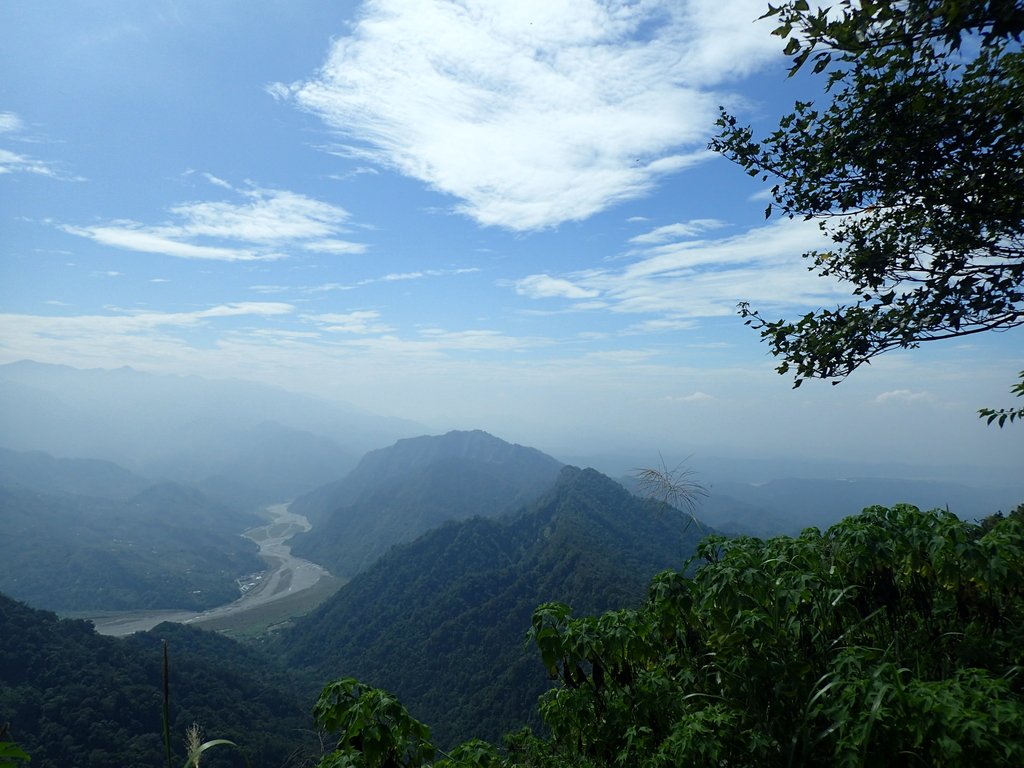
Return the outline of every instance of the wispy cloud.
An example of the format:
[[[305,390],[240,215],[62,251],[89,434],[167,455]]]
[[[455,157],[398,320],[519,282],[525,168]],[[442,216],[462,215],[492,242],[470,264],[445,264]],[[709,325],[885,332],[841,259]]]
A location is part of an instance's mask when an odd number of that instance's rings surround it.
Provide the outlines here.
[[[688,330],[697,327],[698,323],[692,319],[687,319],[667,317],[645,321],[632,325],[625,329],[623,333],[627,335],[642,335],[670,331]]]
[[[212,184],[226,189],[233,190],[233,186],[227,181],[208,173],[202,173],[203,177]]]
[[[473,329],[461,331],[449,331],[439,328],[420,329],[421,341],[417,342],[435,350],[492,351],[512,351],[550,344],[550,340],[538,339],[529,339],[511,336],[500,331],[483,329]]]
[[[173,221],[156,225],[148,225],[132,221],[115,221],[107,224],[85,226],[63,225],[66,232],[117,248],[187,259],[230,261],[256,261],[284,258],[290,249],[336,254],[363,253],[367,246],[337,238],[345,229],[349,214],[344,209],[294,192],[255,187],[235,191],[226,181],[204,174],[216,186],[231,189],[242,198],[241,202],[221,201],[188,202],[171,207]]]
[[[733,98],[721,90],[729,79],[748,74],[778,50],[778,43],[753,21],[763,10],[750,0],[605,2],[598,0],[482,0],[468,4],[434,0],[370,0],[350,35],[336,41],[318,75],[302,83],[268,85],[266,91],[316,114],[351,143],[335,150],[388,166],[458,199],[457,209],[483,224],[528,231],[586,218],[614,203],[648,193],[661,177],[706,158],[705,143],[720,104]]]
[[[515,282],[516,293],[533,299],[560,298],[573,302],[568,306],[579,311],[606,309],[621,313],[649,314],[655,317],[631,327],[631,331],[681,330],[693,326],[692,319],[735,314],[737,302],[746,300],[763,309],[815,307],[841,300],[847,294],[836,282],[810,274],[799,254],[826,244],[816,223],[784,219],[745,232],[711,240],[682,240],[664,243],[665,234],[650,237],[657,245],[631,250],[628,263],[615,269],[603,267],[562,275],[534,274]]]
[[[62,171],[57,163],[40,159],[6,148],[0,147],[0,175],[23,173],[44,176],[60,180],[81,182],[82,178]],[[25,134],[27,128],[23,119],[17,113],[6,111],[0,113],[0,137],[10,140],[31,141]]]
[[[350,284],[334,283],[328,283],[301,289],[308,293],[317,293],[335,291],[348,291],[358,287],[381,283],[401,282],[421,279],[478,273],[481,269],[474,267],[465,268],[429,269],[409,272],[395,273],[388,273],[381,276],[363,279]]]
[[[368,166],[358,166],[346,172],[340,173],[329,174],[328,178],[339,181],[348,181],[364,175],[379,175],[380,172],[375,168]]]
[[[880,404],[897,404],[928,403],[932,402],[936,399],[932,393],[925,391],[914,391],[907,389],[897,389],[881,393],[874,398],[874,402]]]
[[[581,299],[597,297],[600,293],[594,289],[589,289],[565,279],[553,277],[545,274],[534,274],[518,280],[515,284],[515,289],[518,294],[534,299],[551,298]]]
[[[379,322],[380,312],[373,310],[358,310],[347,313],[332,313],[313,315],[304,315],[303,319],[321,325],[324,331],[358,334],[377,334],[388,333],[394,330],[391,326]]]
[[[132,222],[119,222],[110,226],[95,226],[85,227],[65,226],[61,228],[67,233],[91,239],[101,244],[137,252],[159,254],[180,258],[228,261],[251,261],[272,258],[279,258],[281,254],[268,254],[246,249],[198,245],[176,239],[173,233],[161,234],[171,229],[166,227],[148,229]]]
[[[676,223],[659,227],[646,233],[630,238],[631,243],[646,245],[664,243],[681,238],[687,238],[694,237],[703,232],[723,227],[725,223],[716,219],[697,219],[686,222]]]
[[[24,122],[16,113],[10,112],[0,112],[0,133],[12,133],[21,131],[24,127]]]
[[[705,402],[712,401],[715,399],[712,395],[699,390],[689,394],[678,396],[670,396],[664,399],[670,402],[685,403]]]
[[[279,285],[251,285],[248,289],[256,293],[267,294],[275,294],[284,293],[293,290],[293,288],[289,286]]]
[[[243,316],[258,316],[262,317],[291,314],[295,308],[290,304],[274,302],[240,302],[216,305],[205,309],[184,312],[124,311],[103,315],[79,315],[39,316],[10,314],[0,315],[0,324],[8,329],[33,330],[41,335],[56,338],[71,338],[100,335],[113,337],[119,334],[137,333],[165,327],[184,327],[202,324],[211,320]]]
[[[26,155],[16,153],[6,149],[0,148],[0,174],[15,173],[28,173],[53,177],[58,177],[57,173],[49,164]]]
[[[309,251],[323,253],[344,255],[345,254],[359,254],[363,253],[368,249],[366,244],[334,239],[325,239],[307,242],[302,244],[303,249]]]

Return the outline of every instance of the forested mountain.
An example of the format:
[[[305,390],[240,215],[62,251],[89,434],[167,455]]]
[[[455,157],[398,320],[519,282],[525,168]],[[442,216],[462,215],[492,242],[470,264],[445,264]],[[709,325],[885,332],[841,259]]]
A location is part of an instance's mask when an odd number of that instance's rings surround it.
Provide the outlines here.
[[[64,493],[44,493],[24,487],[0,487],[0,525],[5,533],[0,538],[0,590],[37,607],[68,611],[173,608],[205,609],[237,598],[236,577],[266,568],[254,543],[238,535],[242,530],[259,522],[255,516],[226,507],[195,490],[165,482],[123,499]]]
[[[182,743],[186,727],[198,722],[209,738],[230,738],[243,746],[254,768],[279,768],[294,751],[311,749],[309,702],[299,698],[274,660],[217,635],[179,625],[163,624],[152,631],[121,640],[97,635],[87,621],[61,619],[0,595],[0,723],[10,723],[11,735],[32,757],[31,768],[158,766],[164,762],[161,734],[162,686],[162,639],[168,640],[170,663],[171,740],[178,764],[183,763]],[[213,750],[203,757],[203,767],[244,765],[231,750]]]
[[[473,736],[497,738],[505,731],[531,719],[537,697],[549,683],[534,650],[523,647],[532,612],[540,604],[551,600],[569,601],[583,614],[638,604],[652,576],[663,568],[680,567],[693,552],[701,535],[679,511],[629,494],[623,487],[596,471],[565,468],[550,491],[519,513],[499,519],[476,518],[449,523],[404,546],[395,547],[318,609],[280,637],[279,646],[291,665],[311,669],[324,680],[350,675],[397,693],[413,714],[429,724],[442,745]]]
[[[364,412],[355,408],[249,382],[149,374],[128,368],[85,370],[26,361],[0,365],[0,446],[17,451],[43,451],[60,457],[105,459],[147,476],[198,485],[222,498],[241,491],[248,504],[279,502],[345,476],[364,452],[423,430],[417,425]]]
[[[426,436],[401,440],[390,447],[369,452],[344,480],[331,484],[293,502],[292,510],[305,515],[314,523],[314,531],[293,541],[293,553],[324,564],[337,576],[350,577],[370,566],[390,546],[408,541],[446,521],[463,519],[473,516],[494,517],[520,507],[540,496],[554,481],[563,465],[553,458],[537,450],[506,442],[481,431],[453,431],[441,436]]]
[[[128,498],[150,486],[153,482],[114,463],[95,459],[76,459],[56,458],[41,451],[23,452],[0,448],[0,486],[17,486],[47,493],[63,493],[108,498]]]
[[[798,537],[708,537],[697,547],[701,565],[690,574],[668,569],[657,575],[640,607],[577,618],[566,604],[548,603],[535,610],[529,635],[556,684],[537,702],[547,733],[515,732],[507,737],[505,754],[480,739],[438,751],[429,728],[417,721],[391,694],[348,677],[326,687],[314,710],[317,724],[337,735],[334,750],[320,765],[426,766],[441,768],[516,768],[725,766],[745,768],[922,765],[967,768],[1024,764],[1024,691],[1018,679],[1022,661],[1021,627],[1024,616],[1024,506],[975,525],[942,510],[923,512],[910,505],[868,508],[825,531],[806,530]]]

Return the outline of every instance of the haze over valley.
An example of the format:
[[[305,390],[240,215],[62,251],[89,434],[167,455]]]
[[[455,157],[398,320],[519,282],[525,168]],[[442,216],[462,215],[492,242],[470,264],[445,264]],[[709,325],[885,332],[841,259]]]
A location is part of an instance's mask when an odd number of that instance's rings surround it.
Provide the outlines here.
[[[534,722],[533,701],[546,687],[535,658],[521,643],[534,607],[558,599],[590,614],[637,603],[656,571],[685,564],[699,538],[713,531],[767,536],[831,524],[867,505],[903,502],[950,508],[971,520],[1005,509],[1024,494],[1020,483],[974,485],[919,477],[821,477],[823,465],[811,466],[811,477],[769,476],[771,464],[750,459],[712,462],[696,476],[708,493],[694,498],[696,519],[632,495],[637,479],[623,463],[613,475],[578,469],[542,452],[478,430],[422,435],[420,425],[339,407],[272,387],[120,370],[81,370],[26,361],[0,367],[0,500],[0,522],[8,533],[0,544],[0,591],[33,607],[91,619],[101,633],[123,636],[172,620],[261,641],[299,679],[298,698],[313,695],[308,681],[353,674],[393,690],[428,720],[443,710],[447,715],[433,726],[439,740],[454,743],[470,733],[492,739],[523,722]],[[24,724],[19,704],[4,715]],[[498,680],[482,673],[496,666],[504,671]],[[167,624],[150,632],[165,637]],[[700,467],[697,455],[685,466]]]

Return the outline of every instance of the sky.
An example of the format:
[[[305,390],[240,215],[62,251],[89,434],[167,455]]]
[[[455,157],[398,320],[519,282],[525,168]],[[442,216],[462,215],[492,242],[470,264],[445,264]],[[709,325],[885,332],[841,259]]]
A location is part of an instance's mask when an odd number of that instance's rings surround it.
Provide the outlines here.
[[[800,98],[822,98],[820,78],[786,78],[787,63],[761,0],[605,0],[381,0],[362,3],[320,0],[38,0],[0,4],[0,364],[20,360],[260,381],[420,422],[431,431],[477,428],[560,455],[611,452],[762,456],[953,466],[996,466],[1011,476],[1024,454],[1024,427],[988,428],[975,416],[978,407],[1007,405],[1024,353],[1024,331],[982,335],[887,354],[837,386],[812,381],[795,390],[735,306],[745,300],[771,318],[788,317],[847,301],[849,290],[810,272],[800,254],[825,244],[814,222],[764,217],[768,187],[706,149],[721,105],[763,133]]]

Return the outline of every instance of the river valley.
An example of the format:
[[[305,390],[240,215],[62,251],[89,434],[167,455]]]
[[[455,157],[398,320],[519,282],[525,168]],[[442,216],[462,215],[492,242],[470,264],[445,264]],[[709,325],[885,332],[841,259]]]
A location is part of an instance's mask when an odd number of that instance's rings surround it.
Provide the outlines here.
[[[259,577],[245,580],[242,596],[230,603],[200,612],[176,610],[119,612],[87,616],[101,635],[121,636],[148,630],[165,621],[199,625],[209,629],[217,629],[242,623],[249,615],[284,619],[291,613],[301,613],[333,592],[340,584],[323,566],[292,555],[287,541],[296,534],[310,530],[311,525],[304,516],[291,512],[287,503],[266,507],[269,523],[248,530],[243,535],[256,543],[268,567]]]

